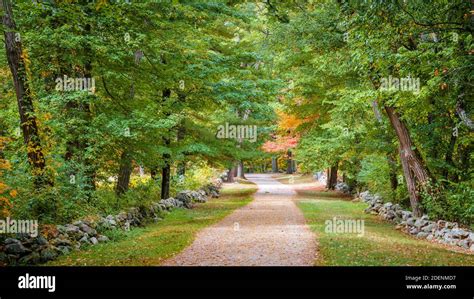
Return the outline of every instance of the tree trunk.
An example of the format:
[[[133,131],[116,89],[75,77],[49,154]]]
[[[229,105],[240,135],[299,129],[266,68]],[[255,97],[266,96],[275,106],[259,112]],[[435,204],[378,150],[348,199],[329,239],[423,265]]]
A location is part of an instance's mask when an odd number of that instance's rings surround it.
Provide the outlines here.
[[[26,64],[23,55],[21,40],[16,38],[16,25],[14,21],[12,6],[10,0],[2,0],[1,2],[4,13],[3,20],[3,24],[5,28],[4,35],[7,60],[12,74],[16,94],[20,120],[20,124],[23,135],[24,142],[27,148],[28,163],[32,166],[35,186],[38,189],[45,185],[52,185],[52,181],[45,175],[45,159],[39,135],[36,117],[34,113],[33,99],[28,80],[26,70]]]
[[[277,157],[272,157],[272,171],[273,173],[277,173],[279,172],[278,167],[278,162]]]
[[[398,187],[397,171],[397,167],[396,162],[392,154],[388,154],[387,156],[387,160],[389,165],[389,174],[391,187],[392,191],[395,191]]]
[[[162,168],[161,194],[161,199],[165,199],[169,198],[170,194],[170,187],[171,165],[171,160],[170,162],[171,157],[168,153],[164,153],[163,156],[164,165]],[[170,98],[171,94],[171,90],[170,89],[166,89],[164,90],[163,91],[163,102]],[[165,147],[169,148],[171,143],[170,138],[168,137],[164,137],[163,139],[165,146]],[[169,116],[168,113],[167,116]]]
[[[127,192],[129,189],[130,178],[132,171],[132,158],[126,148],[122,154],[120,158],[120,162],[119,173],[116,188],[116,196],[120,196]],[[130,99],[134,99],[135,94],[134,89],[135,91],[135,85],[132,81],[130,88]],[[144,175],[144,171],[143,167],[139,164],[139,173],[141,177]],[[138,58],[134,63],[138,65],[140,61]]]
[[[237,177],[237,166],[234,165],[232,169],[234,178]]]
[[[177,141],[179,145],[180,141],[184,140],[186,131],[183,123],[181,123],[178,128],[177,137]],[[178,176],[185,176],[186,162],[185,160],[179,162],[177,168],[177,172]]]
[[[330,189],[330,180],[331,172],[330,168],[327,169],[326,180],[326,189]]]
[[[233,168],[229,168],[227,172],[227,180],[225,180],[229,183],[233,183],[234,181],[234,173]]]
[[[161,199],[166,199],[170,197],[170,184],[171,170],[170,163],[169,158],[170,160],[170,155],[168,154],[164,154],[163,157],[165,164],[162,168],[162,174],[161,179],[162,177],[161,184]],[[169,139],[168,142],[164,142],[166,146],[169,146]]]
[[[92,121],[91,105],[86,101],[78,100],[74,98],[69,100],[66,104],[66,110],[65,112],[68,117],[80,119],[83,124],[78,127],[67,127],[67,135],[65,160],[69,162],[70,175],[82,175],[82,183],[80,186],[85,197],[90,201],[94,196],[94,192],[96,189],[96,164],[95,158],[91,155],[86,155],[87,152],[94,152],[90,150],[94,145],[93,140],[84,136],[89,136],[89,128],[86,124]],[[74,72],[71,77],[78,76],[83,77],[89,80],[93,80],[92,71],[92,47],[87,43],[83,50],[87,55],[79,58],[78,65],[73,65]],[[89,36],[92,28],[90,24],[85,24],[83,36]],[[88,94],[83,97],[94,97]]]
[[[337,184],[338,163],[337,161],[333,166],[331,166],[329,173],[328,182],[327,187],[328,185],[328,189],[333,190],[335,189],[335,185]]]
[[[293,172],[292,155],[292,154],[291,150],[288,150],[287,153],[287,169],[286,173],[288,174],[292,174]]]
[[[96,172],[97,172],[95,159],[90,155],[86,155],[82,154],[84,155],[85,169],[86,189],[92,197],[92,192],[96,190]],[[84,77],[92,80],[93,76],[92,71],[92,48],[88,43],[84,51],[89,54],[86,56],[86,60],[84,64]],[[86,104],[84,110],[86,113],[87,120],[91,122],[92,117],[90,104]],[[92,27],[90,24],[86,24],[85,29],[86,35],[90,35]],[[86,139],[85,148],[88,149],[93,146],[91,139]],[[93,97],[93,95],[87,95]]]
[[[132,161],[129,154],[125,151],[124,151],[121,156],[117,183],[116,185],[115,192],[117,196],[120,196],[124,194],[128,191],[129,187],[130,178],[132,171]]]
[[[161,199],[166,199],[170,197],[170,176],[171,172],[170,165],[167,163],[162,169],[162,173],[161,192]]]
[[[237,168],[237,176],[238,178],[245,179],[244,170],[244,165],[242,160],[241,159],[238,163]]]
[[[428,171],[424,164],[422,159],[418,151],[414,149],[414,145],[409,134],[408,129],[402,120],[401,120],[393,107],[384,106],[390,121],[390,122],[396,133],[399,143],[399,152],[403,170],[410,198],[411,207],[414,215],[420,217],[423,213],[420,201],[420,189],[424,187],[426,183],[431,179]]]

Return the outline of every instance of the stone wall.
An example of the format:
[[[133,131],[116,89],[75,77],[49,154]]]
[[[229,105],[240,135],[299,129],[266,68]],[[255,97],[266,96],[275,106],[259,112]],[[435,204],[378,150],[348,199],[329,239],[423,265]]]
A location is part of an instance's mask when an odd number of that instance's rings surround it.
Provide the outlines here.
[[[458,223],[441,220],[435,221],[431,221],[427,215],[420,217],[414,217],[411,211],[403,210],[398,204],[394,204],[390,202],[384,203],[379,195],[373,195],[366,191],[359,194],[359,198],[370,205],[364,210],[367,213],[378,215],[382,218],[396,224],[396,228],[416,237],[422,239],[432,240],[440,243],[462,248],[474,252],[474,232],[466,228],[462,228]]]
[[[131,208],[116,215],[110,215],[93,220],[86,219],[77,221],[71,224],[40,227],[38,236],[34,237],[23,234],[17,234],[13,237],[7,238],[0,247],[0,265],[31,265],[43,263],[53,260],[62,255],[67,254],[74,250],[79,250],[86,246],[92,246],[100,243],[109,241],[107,236],[100,234],[108,230],[119,229],[128,231],[131,227],[142,226],[148,223],[162,220],[167,211],[177,208],[184,208],[191,209],[197,203],[203,203],[207,201],[209,197],[219,197],[219,193],[222,183],[222,179],[220,178],[196,191],[183,191],[177,194],[175,198],[170,198],[149,204],[148,206],[136,207]]]
[[[346,183],[342,182],[338,182],[335,186],[335,190],[338,191],[339,191],[345,194],[351,194],[351,192],[350,188]]]

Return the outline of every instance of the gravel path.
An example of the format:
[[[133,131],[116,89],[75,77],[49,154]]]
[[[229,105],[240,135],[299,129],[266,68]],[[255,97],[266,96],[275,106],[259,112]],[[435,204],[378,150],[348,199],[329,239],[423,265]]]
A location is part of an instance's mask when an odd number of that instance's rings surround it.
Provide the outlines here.
[[[310,266],[314,264],[317,252],[317,245],[313,234],[305,223],[304,217],[293,201],[295,192],[291,186],[280,183],[266,174],[245,175],[251,181],[257,184],[259,188],[253,201],[246,206],[235,211],[216,224],[199,232],[194,242],[183,251],[174,257],[166,261],[163,265],[174,266],[178,265],[187,266]]]

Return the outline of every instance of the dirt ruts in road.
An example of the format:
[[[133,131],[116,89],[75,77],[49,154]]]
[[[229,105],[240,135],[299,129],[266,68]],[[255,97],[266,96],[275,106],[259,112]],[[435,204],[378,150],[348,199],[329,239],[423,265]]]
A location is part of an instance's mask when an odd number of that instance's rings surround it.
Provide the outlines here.
[[[258,185],[258,190],[253,201],[247,205],[235,211],[216,224],[209,227],[199,232],[194,242],[179,254],[164,262],[162,265],[203,266],[313,266],[317,253],[317,246],[315,237],[306,224],[303,216],[293,200],[296,194],[292,187],[279,182],[267,174],[255,174],[253,175],[246,175],[248,179]]]

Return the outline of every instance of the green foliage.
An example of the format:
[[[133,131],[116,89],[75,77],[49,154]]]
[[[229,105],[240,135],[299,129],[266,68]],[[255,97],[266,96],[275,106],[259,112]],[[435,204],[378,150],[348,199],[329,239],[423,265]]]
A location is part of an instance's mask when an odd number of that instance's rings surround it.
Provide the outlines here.
[[[14,4],[13,10],[26,65],[40,131],[40,137],[46,159],[46,169],[54,185],[38,190],[33,185],[22,136],[18,133],[18,109],[5,51],[0,51],[0,108],[0,136],[9,137],[6,147],[0,154],[12,166],[1,178],[8,186],[18,191],[18,196],[12,200],[13,217],[36,218],[43,222],[65,222],[92,214],[111,214],[129,206],[140,206],[160,199],[161,168],[171,165],[171,196],[184,189],[196,189],[208,183],[223,168],[241,159],[254,159],[260,155],[259,147],[268,134],[266,128],[275,117],[268,103],[277,93],[277,83],[269,74],[266,54],[254,45],[263,39],[259,31],[261,21],[256,4],[237,1],[230,2],[174,1],[133,1],[129,4],[110,1],[43,1],[40,6],[26,0]],[[217,126],[226,122],[259,126],[258,142],[216,139]],[[119,196],[115,194],[118,177],[123,163],[126,157],[132,169],[128,192]],[[94,79],[95,89],[64,90],[58,80],[89,78]],[[186,174],[183,179],[176,173],[184,165]],[[158,174],[154,180],[150,178],[152,172]],[[139,176],[138,167],[144,172]]]
[[[474,189],[472,183],[466,182],[458,184],[451,183],[447,192],[437,193],[435,195],[424,193],[423,196],[423,203],[431,217],[435,219],[445,219],[449,221],[458,221],[467,225],[474,223]]]
[[[357,176],[358,181],[367,186],[369,190],[376,193],[380,193],[384,198],[392,198],[390,191],[390,180],[389,175],[390,169],[386,157],[381,156],[372,154],[365,157],[361,162],[361,169]]]
[[[212,179],[218,176],[218,171],[210,167],[205,163],[200,163],[191,167],[193,168],[188,169],[183,179],[178,176],[174,176],[175,183],[171,185],[175,186],[174,192],[171,194],[175,194],[180,191],[185,190],[196,190],[210,183]]]
[[[340,172],[351,183],[357,178],[355,189],[368,188],[383,195],[385,199],[406,205],[409,201],[398,152],[399,140],[385,113],[385,107],[392,107],[404,123],[425,167],[436,182],[440,182],[438,200],[424,199],[423,203],[426,211],[434,216],[470,223],[472,212],[468,198],[472,197],[472,129],[461,119],[460,106],[472,121],[472,83],[473,45],[472,38],[473,26],[468,17],[472,9],[469,3],[461,0],[457,1],[328,1],[275,1],[269,11],[272,36],[271,43],[277,76],[293,83],[282,99],[285,111],[305,120],[298,130],[301,136],[296,152],[296,158],[304,171],[322,171],[338,163]],[[390,76],[400,78],[408,77],[420,80],[419,90],[384,91],[380,89],[381,80]],[[458,135],[452,133],[458,127]]]
[[[88,215],[95,214],[99,211],[93,204],[82,201],[74,200],[74,197],[70,197],[63,193],[57,188],[47,188],[40,192],[32,193],[22,193],[21,190],[13,203],[12,216],[21,219],[37,219],[42,223],[64,223]]]
[[[300,169],[305,172],[323,171],[337,163],[341,175],[356,189],[367,187],[389,199],[405,204],[408,197],[398,154],[399,141],[384,110],[393,107],[404,123],[425,167],[439,184],[439,199],[426,198],[423,202],[428,212],[467,223],[471,221],[473,136],[465,118],[472,118],[474,43],[469,1],[362,1],[304,0],[261,2],[233,1],[134,1],[128,3],[77,0],[73,1],[45,1],[36,7],[29,1],[15,1],[13,8],[32,95],[48,175],[54,183],[41,191],[32,184],[34,178],[26,156],[27,150],[19,130],[18,107],[5,51],[0,51],[0,138],[6,141],[0,155],[11,167],[1,173],[4,184],[19,194],[11,200],[14,217],[36,217],[45,222],[65,221],[93,213],[111,213],[121,208],[157,200],[160,193],[161,170],[170,164],[172,195],[182,189],[195,189],[215,174],[214,169],[232,168],[239,161],[245,161],[247,168],[260,169],[271,157],[261,151],[261,145],[277,131],[275,109],[302,121],[292,133],[300,139],[294,153]],[[216,138],[217,127],[225,123],[258,126],[257,141]],[[381,80],[390,76],[418,78],[421,82],[417,92],[379,90]],[[65,77],[73,78],[95,78],[95,90],[57,90],[57,80]],[[118,176],[132,169],[128,193],[116,195]],[[178,177],[185,165],[185,180]]]
[[[98,200],[97,201],[97,208],[104,214],[113,214],[123,209],[130,207],[146,206],[153,202],[160,201],[160,189],[158,184],[154,181],[148,178],[146,181],[136,184],[133,188],[123,195],[119,197],[117,197],[112,188],[102,188],[97,191]]]

